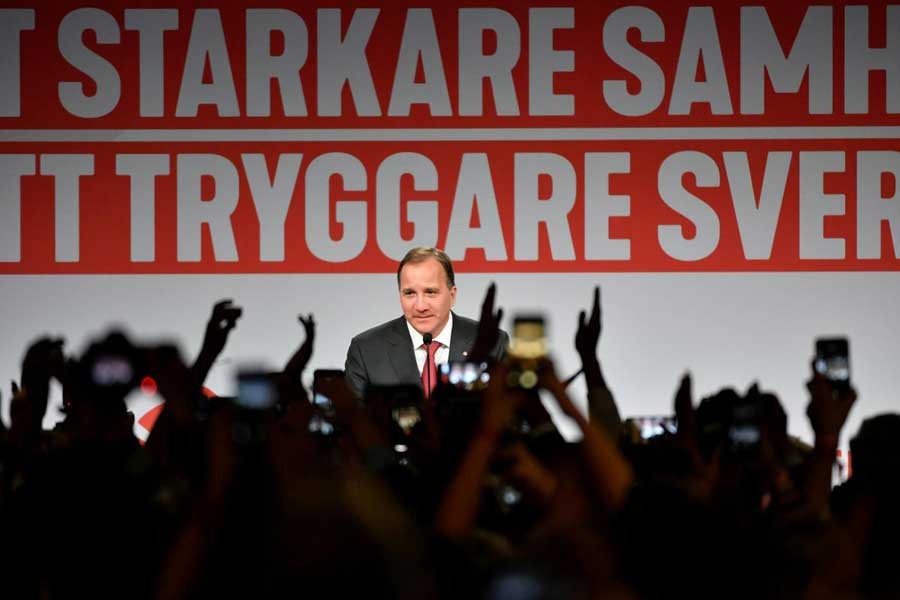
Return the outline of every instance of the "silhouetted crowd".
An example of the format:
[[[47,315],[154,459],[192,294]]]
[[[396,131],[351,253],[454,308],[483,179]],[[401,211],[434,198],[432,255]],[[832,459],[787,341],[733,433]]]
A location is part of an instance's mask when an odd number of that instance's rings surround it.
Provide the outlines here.
[[[900,413],[867,418],[852,438],[853,476],[833,489],[832,477],[839,437],[856,392],[811,368],[807,414],[816,438],[811,447],[787,435],[787,417],[777,397],[754,386],[744,393],[728,388],[695,403],[689,375],[682,379],[673,398],[673,419],[652,438],[621,418],[595,352],[602,332],[598,290],[590,309],[581,313],[575,341],[588,391],[587,414],[577,409],[548,357],[513,357],[481,367],[498,338],[502,311],[495,310],[492,285],[482,307],[477,340],[469,355],[474,377],[445,376],[428,400],[407,386],[375,387],[358,399],[337,372],[317,373],[312,394],[301,383],[312,354],[317,326],[311,315],[298,318],[299,347],[280,373],[244,373],[233,398],[204,394],[204,382],[242,313],[230,300],[214,305],[198,358],[189,366],[173,345],[145,346],[115,331],[95,341],[80,358],[66,355],[62,339],[40,338],[24,352],[20,381],[12,383],[9,427],[0,429],[0,592],[3,598],[484,598],[497,600],[579,598],[900,598],[897,540],[900,535]],[[145,444],[136,439],[124,398],[149,379],[165,402]],[[540,390],[579,426],[581,441],[565,442],[538,397]],[[64,419],[51,431],[42,430],[52,378],[62,384]]]

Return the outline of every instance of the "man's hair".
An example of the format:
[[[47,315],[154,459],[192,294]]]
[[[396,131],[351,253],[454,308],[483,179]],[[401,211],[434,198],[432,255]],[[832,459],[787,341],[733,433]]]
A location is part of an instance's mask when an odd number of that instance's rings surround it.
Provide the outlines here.
[[[397,275],[398,289],[400,285],[400,275],[404,265],[420,263],[430,258],[437,260],[445,272],[448,288],[453,288],[455,285],[455,278],[451,260],[446,253],[439,249],[432,247],[416,247],[407,252],[407,253],[400,262],[397,271]]]

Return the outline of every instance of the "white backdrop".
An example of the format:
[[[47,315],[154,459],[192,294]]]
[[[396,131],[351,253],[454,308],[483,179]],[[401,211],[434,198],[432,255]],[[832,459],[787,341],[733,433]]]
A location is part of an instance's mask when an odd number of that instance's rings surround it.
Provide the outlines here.
[[[755,380],[779,395],[789,415],[789,431],[810,442],[811,434],[805,416],[805,385],[815,336],[843,334],[850,337],[853,377],[860,396],[844,432],[842,447],[866,416],[899,409],[900,371],[896,365],[900,325],[895,315],[900,291],[900,276],[895,273],[744,273],[732,274],[458,274],[458,313],[477,318],[483,292],[490,280],[498,283],[498,303],[509,317],[517,311],[543,310],[548,317],[550,341],[561,375],[569,375],[580,367],[572,343],[578,310],[588,307],[594,283],[602,285],[603,333],[598,353],[623,415],[670,413],[672,396],[683,371],[693,372],[697,398],[730,384],[743,390]],[[9,379],[16,378],[26,343],[41,333],[66,337],[68,352],[81,352],[88,340],[118,322],[140,340],[165,338],[177,340],[189,361],[197,354],[211,305],[216,299],[229,297],[244,308],[244,315],[206,383],[217,393],[231,394],[234,367],[250,362],[280,367],[304,336],[295,315],[313,311],[319,325],[316,348],[307,376],[316,368],[342,367],[347,346],[352,335],[400,314],[394,275],[304,275],[2,276],[0,284],[4,304],[0,368],[3,393],[3,418],[8,423]],[[573,385],[573,393],[580,398],[584,387]],[[44,425],[59,417],[53,410]]]

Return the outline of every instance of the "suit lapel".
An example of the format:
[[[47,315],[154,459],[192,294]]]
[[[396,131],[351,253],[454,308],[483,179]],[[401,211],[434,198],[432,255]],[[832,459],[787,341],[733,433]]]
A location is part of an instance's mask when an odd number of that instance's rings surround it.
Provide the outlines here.
[[[413,348],[404,316],[399,319],[395,320],[386,338],[389,345],[388,356],[397,376],[398,381],[411,383],[421,379],[417,365]]]
[[[460,317],[453,313],[453,327],[449,352],[449,361],[463,361],[467,360],[467,355],[474,343],[477,330],[471,326],[471,322]]]

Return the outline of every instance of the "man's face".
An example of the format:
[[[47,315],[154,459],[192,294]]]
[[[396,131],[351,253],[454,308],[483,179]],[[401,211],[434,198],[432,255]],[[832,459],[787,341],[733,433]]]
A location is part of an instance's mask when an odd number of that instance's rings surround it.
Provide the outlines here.
[[[422,262],[405,264],[400,273],[400,300],[404,315],[408,322],[421,334],[430,333],[436,337],[442,330],[448,321],[450,312],[455,303],[456,287],[449,287],[444,270],[440,263],[434,258],[428,258]]]

